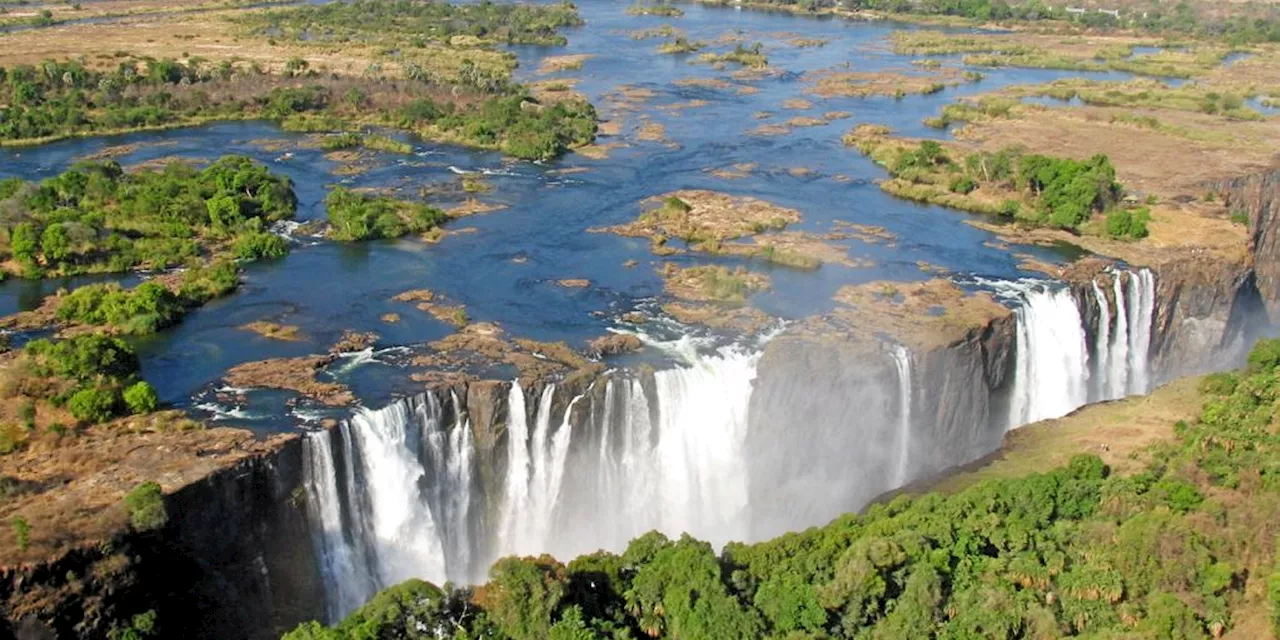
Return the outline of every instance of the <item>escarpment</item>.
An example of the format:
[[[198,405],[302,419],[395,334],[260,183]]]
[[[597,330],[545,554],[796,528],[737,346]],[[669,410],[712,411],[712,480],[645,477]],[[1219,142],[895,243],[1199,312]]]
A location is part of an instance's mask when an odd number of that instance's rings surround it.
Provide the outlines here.
[[[52,452],[19,452],[28,462],[8,467],[6,478],[17,491],[6,506],[7,518],[21,516],[31,525],[30,541],[4,553],[16,562],[0,569],[0,627],[19,638],[101,638],[132,625],[135,616],[157,613],[156,630],[168,637],[272,639],[298,622],[322,614],[323,596],[319,564],[310,543],[311,530],[305,516],[301,439],[296,434],[260,440],[246,430],[222,429],[149,433],[114,433],[101,427]],[[138,531],[120,497],[138,483],[153,478],[165,489],[166,522],[158,528]]]

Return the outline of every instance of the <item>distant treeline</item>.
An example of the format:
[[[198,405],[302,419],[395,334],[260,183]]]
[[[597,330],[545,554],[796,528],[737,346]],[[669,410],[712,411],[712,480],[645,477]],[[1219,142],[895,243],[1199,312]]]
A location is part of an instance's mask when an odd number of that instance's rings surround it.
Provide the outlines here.
[[[1134,28],[1157,33],[1218,37],[1239,43],[1280,41],[1280,20],[1274,15],[1237,15],[1224,20],[1211,19],[1201,15],[1193,5],[1184,1],[1172,6],[1154,4],[1140,11],[1119,9],[1119,16],[1091,9],[1081,12],[1068,12],[1071,2],[1056,2],[1051,6],[1039,0],[1023,2],[1002,0],[749,0],[746,4],[778,7],[816,12],[838,9],[854,11],[864,10],[903,14],[953,16],[982,21],[1022,20],[1027,21],[1050,20],[1070,21],[1097,28],[1115,27]]]

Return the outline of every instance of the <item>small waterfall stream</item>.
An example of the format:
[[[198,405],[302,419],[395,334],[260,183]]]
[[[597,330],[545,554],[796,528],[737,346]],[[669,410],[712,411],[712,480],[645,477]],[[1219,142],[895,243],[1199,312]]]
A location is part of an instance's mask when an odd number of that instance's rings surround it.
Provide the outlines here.
[[[352,610],[379,589],[410,577],[466,583],[482,580],[489,565],[500,556],[549,553],[563,559],[600,549],[621,550],[632,539],[654,528],[674,537],[685,532],[718,546],[803,519],[828,518],[861,505],[868,495],[905,485],[922,471],[963,453],[947,447],[957,432],[930,432],[929,417],[914,412],[929,405],[929,397],[916,398],[915,385],[927,383],[928,370],[906,346],[891,345],[884,360],[894,381],[852,396],[846,413],[789,415],[787,409],[755,417],[776,427],[749,443],[750,410],[761,351],[729,348],[702,354],[683,341],[654,344],[682,364],[644,376],[619,372],[600,378],[578,396],[550,384],[532,394],[514,380],[506,392],[506,421],[499,428],[506,472],[485,492],[472,424],[457,394],[428,392],[375,411],[361,409],[333,431],[310,433],[305,441],[308,503],[325,577],[330,615],[334,619]],[[1095,318],[1088,318],[1069,288],[1046,282],[1007,283],[1001,295],[1015,302],[1016,348],[1008,428],[1063,415],[1091,401],[1111,399],[1146,391],[1151,383],[1148,362],[1155,303],[1155,276],[1145,270],[1091,283]],[[841,476],[847,485],[812,505],[787,504],[810,494],[814,481]],[[751,501],[752,481],[780,489],[776,500]],[[816,415],[856,424],[810,425]],[[796,454],[821,458],[820,473],[815,470]],[[813,388],[801,382],[792,392],[812,396]],[[820,393],[845,393],[835,387]]]

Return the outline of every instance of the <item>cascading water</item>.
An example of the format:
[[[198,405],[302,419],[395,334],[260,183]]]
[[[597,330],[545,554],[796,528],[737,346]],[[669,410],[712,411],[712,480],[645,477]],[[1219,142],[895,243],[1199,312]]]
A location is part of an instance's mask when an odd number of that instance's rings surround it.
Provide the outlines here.
[[[1155,308],[1155,276],[1150,270],[1144,269],[1133,272],[1111,272],[1113,302],[1096,280],[1090,284],[1098,316],[1091,346],[1080,307],[1070,290],[1041,283],[1020,283],[1012,287],[1020,303],[1017,309],[1017,359],[1014,389],[1010,413],[1010,428],[1044,419],[1060,417],[1089,402],[1118,399],[1128,395],[1145,393],[1150,390],[1149,355]]]
[[[1062,416],[1087,402],[1089,369],[1085,334],[1077,304],[1069,290],[1038,285],[1023,291],[1021,305],[1015,310],[1017,321],[1015,382],[1010,413],[1010,426],[1015,427],[1041,420]]]
[[[452,395],[453,411],[445,412],[434,392],[403,400],[377,411],[361,410],[333,431],[312,433],[306,438],[309,504],[318,527],[316,546],[322,557],[332,618],[346,613],[372,595],[374,590],[414,576],[433,581],[473,582],[481,579],[488,566],[501,555],[549,553],[565,558],[602,548],[620,550],[636,536],[655,528],[676,536],[686,532],[719,544],[746,537],[747,487],[743,450],[747,426],[747,409],[759,354],[726,349],[709,356],[673,346],[672,354],[686,359],[686,365],[653,373],[650,391],[640,379],[620,377],[607,380],[603,395],[587,392],[571,399],[557,421],[554,384],[543,388],[533,411],[529,413],[524,389],[513,381],[508,394],[506,465],[499,505],[472,505],[472,490],[479,481],[470,426]],[[496,527],[484,526],[487,507],[496,515]],[[584,423],[588,426],[576,447],[575,424]],[[341,455],[332,450],[336,440],[345,442]]]
[[[893,483],[894,488],[904,485],[908,481],[911,438],[911,417],[913,382],[911,370],[911,355],[908,349],[900,345],[895,345],[891,351],[898,377],[899,394],[898,401],[898,412],[899,416],[897,454]]]
[[[379,588],[413,576],[433,581],[477,582],[498,556],[548,553],[564,559],[599,549],[621,550],[634,538],[654,528],[672,536],[688,533],[717,545],[821,522],[913,479],[914,474],[968,461],[974,451],[956,447],[959,441],[986,442],[982,424],[972,433],[927,425],[930,397],[915,397],[914,386],[933,373],[904,346],[892,346],[880,365],[855,361],[850,366],[868,370],[830,377],[831,387],[813,380],[777,382],[753,400],[760,352],[725,347],[709,354],[686,341],[651,344],[682,364],[653,374],[609,374],[575,397],[551,384],[530,395],[516,380],[507,390],[505,422],[485,426],[490,449],[506,462],[481,472],[471,423],[457,396],[429,392],[376,411],[361,410],[335,430],[310,434],[306,440],[309,502],[333,617],[347,613]],[[1091,346],[1079,303],[1068,288],[1041,282],[1008,284],[1003,293],[1016,298],[1017,339],[1010,426],[1060,416],[1088,402],[1145,390],[1150,381],[1146,363],[1154,305],[1154,277],[1146,271],[1116,277],[1110,299],[1101,283],[1092,286],[1098,316]]]
[[[414,577],[437,581],[470,579],[470,495],[475,480],[470,429],[444,424],[442,406],[433,394],[402,400],[376,412],[359,408],[349,420],[333,430],[309,433],[305,440],[308,501],[312,519],[321,526],[316,542],[322,559],[330,617],[336,619],[368,599],[378,588]],[[342,442],[342,455],[334,455],[333,440]]]

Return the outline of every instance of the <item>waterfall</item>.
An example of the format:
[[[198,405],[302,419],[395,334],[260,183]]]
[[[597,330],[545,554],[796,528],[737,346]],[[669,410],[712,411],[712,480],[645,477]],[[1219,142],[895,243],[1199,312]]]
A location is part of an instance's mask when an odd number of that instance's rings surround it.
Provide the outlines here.
[[[1150,270],[1144,269],[1137,272],[1130,272],[1128,280],[1128,315],[1131,326],[1128,338],[1129,374],[1127,392],[1131,394],[1141,394],[1150,390],[1149,367],[1149,357],[1151,334],[1154,321],[1155,293],[1154,276]]]
[[[562,391],[552,384],[542,389],[531,412],[519,381],[512,382],[507,397],[505,436],[506,474],[498,479],[493,504],[472,503],[481,499],[472,430],[456,396],[449,394],[447,411],[434,391],[375,410],[358,409],[350,419],[331,431],[307,434],[307,501],[317,530],[314,543],[322,560],[331,617],[345,615],[379,589],[415,576],[438,583],[479,581],[498,556],[550,553],[564,559],[603,548],[621,552],[629,541],[655,527],[673,537],[686,533],[721,544],[747,537],[747,471],[744,452],[748,407],[759,353],[728,349],[702,356],[686,345],[670,352],[685,364],[653,374],[650,382],[620,375],[607,380],[602,394],[588,391],[569,399],[562,416],[555,410]]]
[[[376,411],[358,408],[351,418],[334,429],[307,434],[304,442],[306,487],[310,517],[319,529],[314,542],[321,560],[330,618],[336,620],[367,600],[378,589],[415,576],[442,584],[447,580],[469,580],[473,556],[471,535],[471,491],[475,481],[472,437],[468,424],[446,424],[444,410],[435,394],[402,400]],[[342,443],[341,454],[334,454],[334,440]],[[458,398],[451,397],[456,417]]]
[[[713,351],[686,339],[671,343],[648,342],[679,364],[654,372],[611,372],[583,391],[550,384],[531,391],[512,380],[500,406],[469,412],[456,394],[430,391],[377,410],[360,409],[335,429],[306,436],[306,490],[332,618],[347,613],[377,590],[413,576],[436,582],[476,583],[499,556],[549,553],[563,559],[603,549],[619,552],[634,538],[654,528],[672,537],[687,533],[716,545],[823,522],[911,479],[916,474],[971,460],[978,447],[990,447],[1005,424],[934,424],[935,399],[914,390],[942,368],[896,344],[874,365],[864,355],[835,354],[828,362],[840,371],[810,371],[811,360],[791,361],[792,375],[755,386],[761,351],[727,347]],[[1152,273],[1142,270],[1091,284],[1098,316],[1090,345],[1090,322],[1069,287],[1030,280],[1002,285],[1001,295],[1014,301],[1017,334],[1008,427],[1064,415],[1089,401],[1147,390],[1155,281]],[[986,412],[986,398],[970,399]],[[498,423],[471,424],[482,416]]]
[[[1116,376],[1112,370],[1111,345],[1111,321],[1110,304],[1105,293],[1095,280],[1091,284],[1095,302],[1099,311],[1099,317],[1097,333],[1095,338],[1097,359],[1095,367],[1097,381],[1096,386],[1098,394],[1105,397],[1112,395]]]
[[[908,480],[911,437],[911,417],[913,380],[911,370],[911,355],[908,349],[900,345],[895,345],[891,351],[898,378],[899,395],[898,400],[898,415],[899,419],[896,452],[896,464],[893,479],[893,488],[903,486]]]
[[[1085,333],[1078,305],[1069,290],[1036,284],[1024,290],[1021,304],[1015,311],[1017,322],[1015,382],[1010,415],[1010,426],[1015,427],[1045,419],[1061,417],[1087,402],[1089,372]]]
[[[516,380],[512,384],[509,399],[511,414],[508,447],[508,471],[506,491],[500,519],[502,523],[498,547],[500,555],[527,555],[545,552],[550,541],[563,478],[571,434],[570,418],[574,407],[583,396],[574,397],[566,410],[563,421],[554,436],[550,435],[555,386],[550,384],[543,390],[535,415],[535,428],[531,438],[528,433],[521,385]]]
[[[337,482],[332,444],[334,432],[322,431],[309,434],[303,441],[306,488],[309,498],[307,503],[316,545],[321,562],[321,573],[325,581],[325,592],[328,596],[327,613],[331,620],[335,620],[364,602],[377,589],[377,579],[364,561],[361,550],[353,548],[347,540]]]
[[[1151,386],[1149,363],[1155,308],[1155,276],[1149,269],[1127,272],[1111,272],[1114,306],[1097,280],[1090,284],[1097,309],[1097,329],[1090,349],[1080,306],[1068,289],[1037,282],[1006,285],[1005,293],[1014,292],[1017,302],[1017,350],[1014,388],[1010,414],[1010,428],[1040,420],[1060,417],[1089,402],[1111,400],[1148,392]]]

